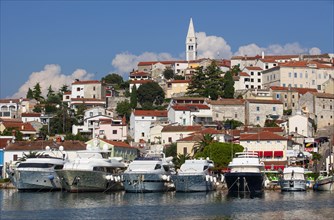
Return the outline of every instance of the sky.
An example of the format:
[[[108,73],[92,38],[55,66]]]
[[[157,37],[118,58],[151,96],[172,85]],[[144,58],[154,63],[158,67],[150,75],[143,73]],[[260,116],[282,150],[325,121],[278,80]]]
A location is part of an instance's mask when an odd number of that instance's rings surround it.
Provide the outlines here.
[[[130,71],[136,68],[139,61],[185,60],[185,42],[190,20],[192,17],[198,42],[198,58],[230,59],[234,55],[244,55],[251,56],[263,53],[268,54],[311,54],[334,53],[334,18],[333,14],[334,8],[333,0],[251,1],[236,0],[232,1],[189,0],[179,1],[127,1],[86,0],[58,1],[53,0],[37,1],[0,0],[0,98],[25,98],[29,88],[33,89],[36,83],[40,83],[44,96],[49,86],[56,91],[63,85],[70,85],[75,79],[86,80],[99,80],[110,73],[117,73],[127,80]]]

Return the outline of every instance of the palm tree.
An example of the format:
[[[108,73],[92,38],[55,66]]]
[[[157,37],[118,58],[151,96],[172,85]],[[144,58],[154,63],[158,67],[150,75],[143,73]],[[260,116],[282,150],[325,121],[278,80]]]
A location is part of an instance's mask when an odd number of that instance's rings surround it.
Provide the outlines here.
[[[29,151],[29,152],[28,154],[24,153],[23,152],[23,156],[19,158],[19,160],[17,161],[23,162],[21,161],[26,161],[27,158],[35,158],[42,157],[44,153],[43,152]]]
[[[174,161],[175,166],[177,169],[180,168],[183,163],[185,163],[186,160],[191,159],[191,158],[189,154],[178,154]]]
[[[203,152],[204,148],[214,142],[214,138],[212,134],[205,134],[201,137],[200,141],[196,142],[192,149],[195,155],[198,152]]]

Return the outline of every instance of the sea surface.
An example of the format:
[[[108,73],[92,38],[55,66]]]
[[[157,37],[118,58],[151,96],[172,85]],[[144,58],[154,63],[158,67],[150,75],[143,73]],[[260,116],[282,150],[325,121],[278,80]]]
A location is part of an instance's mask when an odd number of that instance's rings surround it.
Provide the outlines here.
[[[15,189],[0,189],[0,219],[111,219],[152,219],[156,220],[161,219],[264,219],[268,220],[279,219],[334,219],[334,193],[328,192],[317,192],[313,191],[297,192],[265,191],[262,195],[252,196],[247,194],[231,195],[224,191],[218,191],[206,193],[178,193],[174,192],[156,193],[149,193],[143,194],[119,192],[105,193],[70,193],[58,191],[59,192],[19,192]]]

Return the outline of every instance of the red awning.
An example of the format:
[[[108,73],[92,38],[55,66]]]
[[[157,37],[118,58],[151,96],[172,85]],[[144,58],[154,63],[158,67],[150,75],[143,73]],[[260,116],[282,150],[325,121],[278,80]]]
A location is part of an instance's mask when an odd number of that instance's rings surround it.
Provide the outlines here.
[[[264,151],[263,153],[264,157],[272,157],[273,156],[273,152],[271,151]]]
[[[258,155],[258,157],[263,157],[263,151],[257,151]]]
[[[274,151],[274,157],[283,157],[283,151]]]

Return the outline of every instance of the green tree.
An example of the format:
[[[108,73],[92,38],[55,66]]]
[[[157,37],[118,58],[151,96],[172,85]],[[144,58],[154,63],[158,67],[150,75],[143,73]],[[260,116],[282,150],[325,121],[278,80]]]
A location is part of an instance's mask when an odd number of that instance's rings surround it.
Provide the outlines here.
[[[223,78],[224,84],[224,91],[222,97],[225,98],[234,98],[234,93],[235,91],[234,86],[234,82],[233,78],[232,73],[231,71],[227,71],[224,76],[224,80]]]
[[[170,68],[168,68],[164,70],[163,73],[164,78],[168,80],[174,78],[174,71]]]
[[[123,117],[124,116],[126,117],[127,121],[129,120],[131,113],[131,106],[128,100],[126,100],[119,102],[117,105],[116,110],[117,114]]]
[[[228,119],[224,121],[224,128],[227,129],[237,129],[235,128],[239,127],[243,125],[243,123],[237,120],[232,119]]]
[[[138,103],[137,98],[137,89],[135,83],[132,88],[132,91],[130,96],[130,100],[131,108],[134,109],[137,107],[137,101]]]
[[[101,81],[105,82],[107,84],[112,84],[115,89],[119,89],[120,88],[122,83],[124,82],[123,78],[119,74],[113,73],[111,74],[109,74],[101,79]]]
[[[179,75],[175,75],[174,78],[176,80],[183,80],[186,78],[183,76]]]
[[[180,168],[182,164],[184,164],[186,160],[192,159],[190,158],[192,157],[188,154],[184,155],[185,154],[178,154],[175,158],[174,156],[173,162],[175,166],[176,169]]]
[[[36,101],[41,101],[43,99],[41,89],[41,87],[39,83],[36,83],[35,87],[34,85],[33,93],[34,99],[38,100]]]
[[[219,67],[215,61],[213,61],[207,68],[201,67],[197,68],[195,73],[192,77],[191,81],[188,87],[188,91],[187,94],[191,95],[195,95],[205,97],[209,97],[213,100],[216,100],[223,95],[224,81],[222,77],[221,76],[222,72]]]
[[[29,88],[27,93],[26,98],[31,99],[35,98],[34,97],[33,90],[32,92],[31,88]]]
[[[10,136],[14,135],[15,136],[15,140],[19,141],[23,140],[23,136],[22,132],[20,132],[18,128],[10,127],[9,127],[5,129],[4,130],[2,133],[3,136]]]
[[[214,142],[207,146],[206,146],[204,150],[195,154],[195,158],[205,158],[209,157],[214,162],[216,169],[220,169],[227,168],[228,164],[232,161],[233,155],[237,152],[242,152],[244,148],[240,145],[238,144],[228,143]]]
[[[205,148],[207,146],[214,142],[214,139],[212,135],[210,134],[205,134],[201,137],[200,141],[196,142],[194,145],[192,150],[194,153],[195,155],[198,152],[202,152]]]
[[[268,120],[268,118],[265,122],[265,125],[263,126],[268,127],[279,127],[276,122],[276,120]]]
[[[24,153],[23,152],[23,156],[19,158],[18,162],[19,161],[26,161],[26,159],[31,158],[36,158],[43,157],[44,153],[44,152],[31,151],[30,150],[28,154]]]
[[[164,99],[165,95],[163,90],[159,85],[158,83],[154,82],[150,82],[140,85],[137,91],[138,95],[138,100],[141,105],[145,104],[143,103],[148,103],[152,105],[152,106],[157,105],[161,105],[164,101]]]
[[[171,145],[165,147],[165,151],[166,157],[168,157],[172,156],[174,159],[177,155],[177,144],[175,143],[174,143],[170,144]]]

